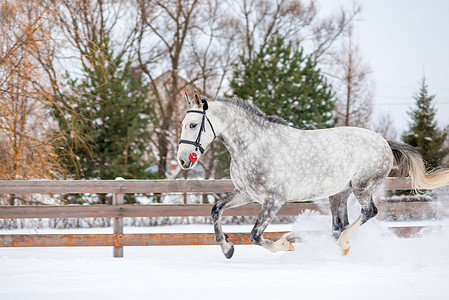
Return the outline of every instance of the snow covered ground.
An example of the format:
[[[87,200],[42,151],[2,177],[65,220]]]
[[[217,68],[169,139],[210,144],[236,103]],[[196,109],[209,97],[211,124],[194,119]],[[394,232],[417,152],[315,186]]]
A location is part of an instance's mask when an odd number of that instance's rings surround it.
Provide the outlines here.
[[[449,299],[449,226],[447,222],[440,222],[440,229],[428,232],[420,238],[400,239],[389,233],[385,224],[374,221],[363,226],[355,236],[350,253],[344,258],[329,234],[330,230],[328,216],[317,216],[305,214],[298,218],[293,230],[298,231],[305,228],[322,230],[322,233],[299,233],[304,239],[303,243],[295,244],[296,251],[273,254],[257,246],[236,246],[234,257],[227,261],[218,246],[124,247],[125,257],[120,259],[112,258],[112,247],[51,248],[0,248],[0,299],[123,299],[205,299],[394,299]],[[125,233],[150,232],[212,232],[212,225],[183,225],[179,226],[143,228],[125,228]],[[76,230],[39,230],[39,233],[110,233],[111,229],[100,229]],[[236,226],[226,225],[225,231],[249,231],[251,226],[242,225]],[[293,225],[270,225],[269,231],[291,230]],[[31,232],[14,230],[0,233]]]

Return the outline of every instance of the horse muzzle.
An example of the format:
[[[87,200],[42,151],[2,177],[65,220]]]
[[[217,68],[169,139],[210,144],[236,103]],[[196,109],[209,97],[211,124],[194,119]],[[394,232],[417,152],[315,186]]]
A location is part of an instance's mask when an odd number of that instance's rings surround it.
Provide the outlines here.
[[[178,159],[178,162],[181,167],[183,170],[187,170],[191,168],[196,164],[192,162],[191,161],[182,159]]]
[[[186,157],[184,155],[180,156],[178,156],[178,162],[182,169],[186,170],[189,169],[193,168],[197,164],[198,156],[195,152],[193,152],[189,154],[188,158],[184,158]]]

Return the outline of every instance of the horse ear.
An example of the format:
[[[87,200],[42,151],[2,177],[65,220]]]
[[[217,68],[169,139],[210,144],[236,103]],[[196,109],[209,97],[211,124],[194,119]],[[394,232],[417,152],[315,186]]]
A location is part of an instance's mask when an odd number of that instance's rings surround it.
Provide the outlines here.
[[[184,93],[186,103],[188,104],[186,105],[190,105],[191,102],[190,102],[187,92]]]
[[[195,90],[194,96],[194,100],[195,104],[197,104],[199,108],[202,108],[203,104],[200,97],[199,93],[196,91]]]

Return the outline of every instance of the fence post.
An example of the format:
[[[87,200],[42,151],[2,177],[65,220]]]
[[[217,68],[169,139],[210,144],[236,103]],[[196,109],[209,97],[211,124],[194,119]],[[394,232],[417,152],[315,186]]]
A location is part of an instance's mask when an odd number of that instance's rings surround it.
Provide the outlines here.
[[[116,234],[123,234],[123,217],[114,217],[113,220],[113,233]],[[124,204],[124,193],[114,193],[113,196],[113,205],[120,205]],[[113,251],[113,257],[116,258],[122,258],[123,256],[123,246],[114,246]],[[124,180],[123,178],[119,177],[118,177],[114,180]]]

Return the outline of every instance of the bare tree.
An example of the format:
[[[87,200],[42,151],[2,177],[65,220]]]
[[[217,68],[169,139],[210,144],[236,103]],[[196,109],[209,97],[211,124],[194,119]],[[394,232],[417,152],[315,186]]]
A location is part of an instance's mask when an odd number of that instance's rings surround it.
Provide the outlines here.
[[[55,1],[42,1],[3,1],[0,7],[0,147],[0,178],[8,180],[38,178],[56,178],[64,172],[53,149],[53,142],[47,133],[52,124],[46,119],[46,105],[52,102],[51,90],[52,83],[43,71],[42,62],[54,59],[54,53],[50,50],[55,42],[53,38],[49,20],[54,20],[55,10]],[[19,202],[27,202],[31,200],[22,198],[17,195],[10,195],[7,202],[12,205]]]
[[[135,7],[128,4],[128,1],[105,0],[63,0],[58,2],[60,11],[58,23],[68,45],[60,45],[65,48],[66,53],[62,53],[63,59],[68,60],[72,59],[72,63],[68,66],[73,71],[79,71],[79,65],[91,67],[95,64],[95,46],[99,49],[103,45],[95,45],[97,41],[113,40],[114,53],[118,56],[125,55],[132,57],[135,53],[133,48],[138,37],[138,29],[137,14],[132,12]]]
[[[315,1],[285,0],[278,0],[274,1],[266,0],[261,1],[253,0],[244,0],[235,8],[235,2],[229,3],[234,13],[229,14],[233,21],[228,23],[233,24],[239,34],[240,41],[239,48],[244,44],[244,51],[246,56],[250,59],[255,51],[265,47],[274,35],[279,34],[286,38],[288,41],[299,42],[308,49],[316,61],[322,61],[324,64],[324,56],[330,53],[335,43],[348,29],[352,23],[354,18],[360,11],[360,7],[356,5],[349,11],[341,9],[339,13],[329,16],[325,16],[321,15]]]
[[[398,133],[394,125],[394,121],[392,116],[388,113],[383,113],[377,120],[374,124],[373,123],[372,130],[373,130],[381,135],[386,139],[392,140],[396,140],[398,137]]]
[[[142,0],[138,2],[140,18],[140,32],[138,42],[138,57],[142,70],[148,77],[152,86],[151,100],[154,101],[157,120],[155,127],[158,168],[160,177],[164,178],[167,173],[168,154],[173,140],[171,136],[174,126],[179,127],[179,122],[173,122],[179,104],[182,100],[182,91],[189,82],[181,82],[180,78],[187,63],[188,58],[185,52],[188,47],[188,37],[197,25],[199,4],[197,0],[190,1],[180,0],[176,2],[167,0],[157,1],[146,1]],[[167,78],[160,82],[162,73]],[[162,85],[162,89],[158,86],[158,82]]]
[[[335,73],[336,77],[334,81],[334,88],[337,94],[337,101],[336,110],[338,118],[338,125],[343,126],[349,126],[368,127],[373,108],[374,84],[370,76],[371,72],[369,65],[364,63],[360,55],[359,48],[352,35],[352,30],[349,29],[347,38],[344,42],[340,53],[338,57]]]
[[[228,5],[233,8],[236,6],[235,13],[233,16],[237,31],[240,35],[241,44],[239,47],[244,46],[245,55],[250,59],[255,51],[266,46],[274,34],[279,34],[291,38],[292,40],[299,41],[305,38],[303,34],[306,29],[310,27],[317,14],[316,8],[314,2],[305,5],[303,1],[297,1],[283,0],[273,1],[265,0],[261,1],[249,0],[245,0],[236,5],[233,2]]]
[[[236,59],[240,53],[241,48],[236,46],[239,42],[239,32],[235,22],[225,13],[228,7],[223,1],[216,0],[202,2],[197,15],[197,26],[193,27],[188,37],[189,44],[185,51],[189,58],[186,62],[186,68],[188,71],[187,77],[206,94],[211,95],[219,94],[222,89],[226,87],[226,81],[234,67]]]

